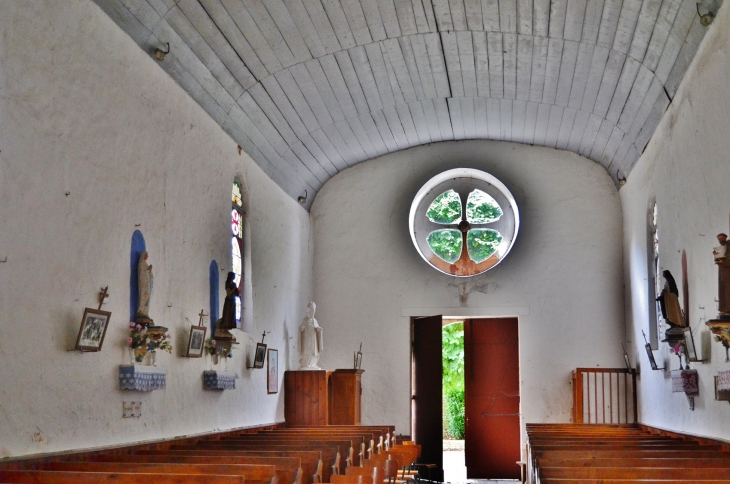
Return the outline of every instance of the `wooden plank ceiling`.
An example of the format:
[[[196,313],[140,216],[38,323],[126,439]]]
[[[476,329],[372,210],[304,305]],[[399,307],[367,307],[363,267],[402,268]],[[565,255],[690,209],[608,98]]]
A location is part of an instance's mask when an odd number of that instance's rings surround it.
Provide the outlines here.
[[[285,191],[295,198],[308,191],[308,208],[316,193],[330,177],[354,164],[400,149],[443,140],[492,139],[547,146],[579,153],[601,164],[615,180],[628,174],[654,132],[707,30],[700,23],[694,0],[95,0],[97,4],[149,54],[169,41],[171,52],[160,64]]]

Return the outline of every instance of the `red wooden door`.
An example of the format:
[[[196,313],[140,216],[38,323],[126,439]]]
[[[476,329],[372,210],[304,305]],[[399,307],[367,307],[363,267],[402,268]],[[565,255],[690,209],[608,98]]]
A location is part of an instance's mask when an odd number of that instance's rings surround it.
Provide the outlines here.
[[[517,318],[493,318],[466,320],[465,325],[465,457],[468,478],[493,479],[520,479],[519,466],[515,463],[521,460],[520,443],[520,415],[518,337]]]
[[[418,462],[436,464],[438,469],[443,468],[442,403],[442,316],[436,316],[423,318],[416,318],[412,320],[412,410],[411,429],[413,441],[422,446],[421,456]],[[442,481],[444,476],[432,475],[432,479]]]

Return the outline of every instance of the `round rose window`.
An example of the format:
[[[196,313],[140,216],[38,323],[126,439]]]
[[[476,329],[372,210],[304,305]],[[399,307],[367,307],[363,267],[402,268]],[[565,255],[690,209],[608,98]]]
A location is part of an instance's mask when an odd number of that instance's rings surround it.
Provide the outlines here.
[[[464,277],[480,274],[494,267],[504,259],[511,249],[519,228],[519,212],[513,196],[501,182],[488,173],[473,169],[460,168],[447,171],[432,178],[418,192],[411,206],[409,217],[409,224],[412,240],[421,256],[433,267],[446,274]]]

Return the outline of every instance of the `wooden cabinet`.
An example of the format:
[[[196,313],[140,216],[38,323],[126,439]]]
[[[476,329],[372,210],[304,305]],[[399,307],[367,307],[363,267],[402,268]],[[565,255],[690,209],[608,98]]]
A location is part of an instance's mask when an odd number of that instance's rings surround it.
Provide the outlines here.
[[[364,370],[339,369],[332,372],[323,370],[317,371],[286,371],[284,377],[285,405],[285,419],[288,424],[299,425],[361,425],[361,396],[362,392],[361,377]]]
[[[285,419],[287,423],[298,425],[327,425],[329,418],[329,380],[331,372],[320,370],[318,371],[286,371],[284,380],[285,392]]]
[[[364,370],[360,369],[356,370],[352,369],[338,369],[333,372],[330,379],[330,425],[361,425],[361,397],[362,393],[361,376]]]

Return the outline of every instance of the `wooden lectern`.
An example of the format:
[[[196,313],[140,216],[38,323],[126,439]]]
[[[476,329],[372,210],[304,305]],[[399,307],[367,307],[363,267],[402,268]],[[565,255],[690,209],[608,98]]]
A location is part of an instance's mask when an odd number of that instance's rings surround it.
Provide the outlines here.
[[[361,375],[365,370],[360,369],[337,369],[332,373],[330,381],[330,416],[329,420],[331,425],[361,425],[361,394],[362,396]]]

